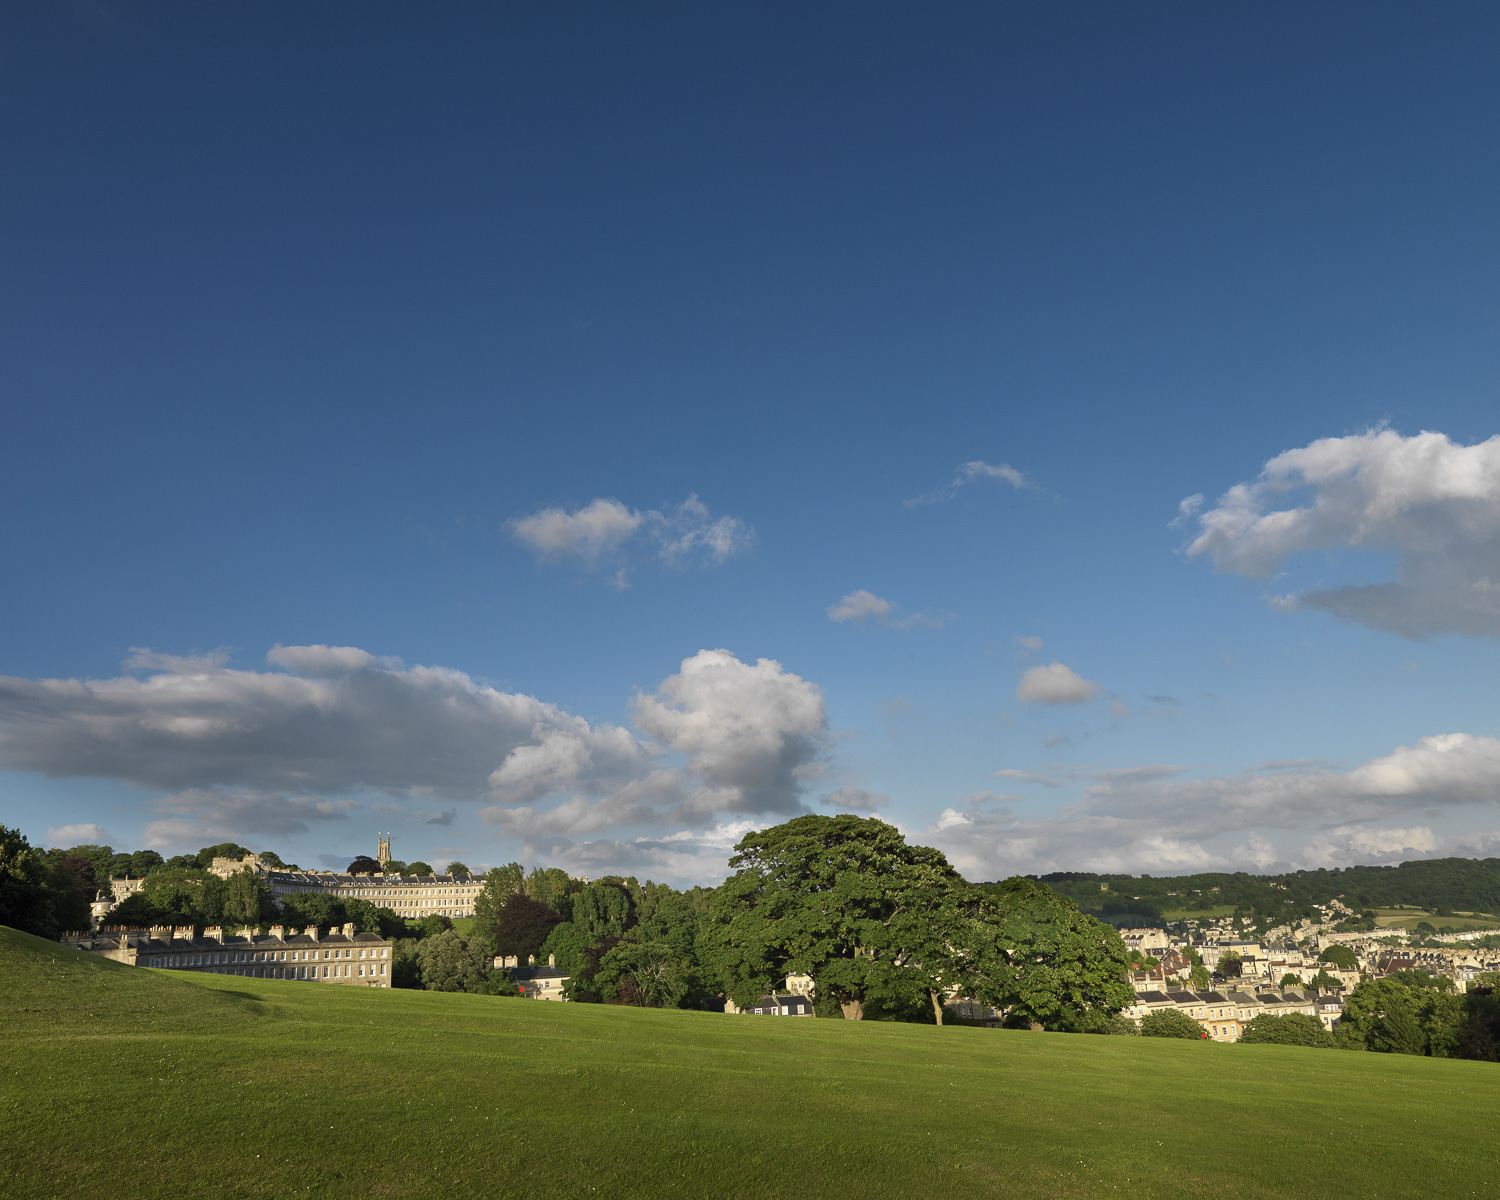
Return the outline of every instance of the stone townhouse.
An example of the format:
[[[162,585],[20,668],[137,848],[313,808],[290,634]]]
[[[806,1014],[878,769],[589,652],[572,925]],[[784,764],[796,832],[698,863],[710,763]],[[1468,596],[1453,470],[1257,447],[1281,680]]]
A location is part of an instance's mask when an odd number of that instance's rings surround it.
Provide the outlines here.
[[[1177,1011],[1199,1022],[1213,1041],[1237,1042],[1247,1024],[1266,1011],[1278,1016],[1295,1012],[1318,1017],[1329,1030],[1342,1012],[1342,1002],[1338,1000],[1325,1001],[1296,992],[1189,990],[1148,990],[1137,993],[1134,1003],[1123,1011],[1123,1015],[1138,1021],[1153,1012],[1165,1010]],[[1335,1011],[1329,1013],[1329,1003]]]
[[[322,936],[315,927],[289,935],[281,926],[272,926],[268,934],[258,935],[253,928],[237,931],[211,927],[195,938],[190,927],[170,928],[158,927],[145,931],[116,931],[108,934],[69,937],[65,943],[129,965],[267,979],[293,980],[379,988],[390,988],[391,942],[371,933],[356,934],[352,924]]]

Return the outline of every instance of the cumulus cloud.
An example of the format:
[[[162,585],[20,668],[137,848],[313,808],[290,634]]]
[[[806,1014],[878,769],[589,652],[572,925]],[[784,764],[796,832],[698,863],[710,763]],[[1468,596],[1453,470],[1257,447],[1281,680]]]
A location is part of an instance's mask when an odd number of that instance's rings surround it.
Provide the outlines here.
[[[353,647],[276,646],[267,657],[280,670],[237,670],[216,659],[133,658],[172,666],[144,678],[46,680],[0,677],[0,768],[112,779],[158,794],[145,801],[150,844],[179,847],[248,836],[288,836],[362,811],[392,813],[439,826],[454,825],[460,802],[488,801],[478,814],[498,833],[539,845],[632,827],[708,826],[725,814],[785,816],[805,811],[800,797],[819,778],[831,741],[823,698],[817,686],[766,658],[747,664],[726,650],[704,650],[688,659],[652,693],[633,698],[636,732],[606,723],[594,724],[533,697],[498,691],[452,669],[403,666]]]
[[[1386,428],[1355,435],[1320,440],[1269,459],[1256,482],[1234,486],[1198,517],[1198,533],[1186,548],[1189,556],[1208,556],[1217,571],[1262,579],[1272,577],[1291,557],[1308,552],[1344,549],[1398,554],[1392,578],[1381,582],[1312,589],[1272,598],[1281,610],[1315,609],[1412,639],[1450,633],[1472,636],[1500,636],[1500,436],[1466,447],[1432,431],[1406,438]],[[1187,500],[1180,515],[1184,520],[1196,510]]]
[[[427,792],[464,800],[488,796],[491,775],[516,748],[540,744],[551,734],[568,733],[584,741],[616,743],[615,734],[535,698],[485,687],[461,672],[437,667],[388,667],[355,648],[277,646],[269,655],[280,671],[250,671],[219,667],[91,680],[0,677],[0,767],[64,777],[101,777],[169,793],[194,788],[239,787],[263,794],[337,794],[363,788],[398,796]]]
[[[1036,666],[1026,671],[1020,678],[1015,695],[1021,703],[1042,703],[1053,705],[1087,703],[1101,690],[1101,685],[1084,679],[1066,665],[1055,661],[1049,664]]]
[[[317,823],[347,820],[354,803],[347,800],[297,796],[238,787],[201,787],[185,789],[148,801],[148,810],[159,815],[143,825],[144,840],[147,845],[181,851],[213,841],[234,840],[249,835],[283,837],[307,832]]]
[[[1500,802],[1500,739],[1457,733],[1430,736],[1341,772],[1317,761],[1274,763],[1234,775],[1193,777],[1182,767],[1162,763],[1110,769],[1007,770],[995,773],[1006,780],[1082,788],[1081,800],[1054,815],[1032,816],[970,804],[945,813],[931,830],[961,869],[985,874],[1077,870],[1176,873],[1204,870],[1317,868],[1460,852],[1476,834],[1441,834],[1410,819],[1448,810],[1486,811]]]
[[[901,629],[922,625],[941,629],[946,619],[942,616],[930,616],[918,613],[899,618],[894,615],[896,606],[891,602],[862,588],[846,595],[837,603],[828,607],[826,611],[831,620],[841,623],[862,624],[866,622]]]
[[[634,707],[636,728],[688,758],[688,769],[701,785],[687,800],[688,808],[700,811],[792,814],[801,811],[800,794],[811,770],[825,754],[829,743],[828,720],[820,688],[785,669],[776,661],[763,658],[751,666],[724,650],[704,650],[682,662],[680,672],[664,681],[656,694],[637,696]]]
[[[69,848],[76,845],[108,845],[114,840],[112,835],[97,823],[88,822],[47,828],[46,843],[48,847]]]
[[[823,805],[854,812],[871,813],[890,806],[890,797],[884,793],[874,792],[852,786],[843,786],[820,798]]]
[[[1005,463],[991,464],[981,461],[970,461],[960,466],[951,482],[922,495],[905,501],[906,506],[912,507],[944,503],[952,500],[962,488],[971,483],[988,481],[1003,483],[1016,490],[1036,488],[1034,482],[1022,472]]]
[[[681,504],[664,510],[635,510],[614,499],[597,498],[577,510],[550,508],[508,522],[511,533],[547,563],[573,559],[589,568],[647,555],[673,566],[693,561],[716,565],[748,549],[754,543],[754,530],[734,516],[715,517],[694,493]],[[614,580],[624,585],[629,564],[619,567]],[[638,554],[629,553],[639,544]]]

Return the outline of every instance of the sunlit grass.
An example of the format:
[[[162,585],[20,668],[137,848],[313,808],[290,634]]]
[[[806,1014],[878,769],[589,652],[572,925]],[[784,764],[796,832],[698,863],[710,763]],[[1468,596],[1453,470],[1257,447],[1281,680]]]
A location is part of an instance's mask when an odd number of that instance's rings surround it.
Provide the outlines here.
[[[0,1009],[7,1039],[0,1074],[0,1196],[488,1196],[815,1197],[1292,1196],[1493,1195],[1500,1176],[1493,1134],[1500,1103],[1500,1067],[1487,1064],[1261,1046],[654,1011],[182,974],[126,968],[0,929]]]

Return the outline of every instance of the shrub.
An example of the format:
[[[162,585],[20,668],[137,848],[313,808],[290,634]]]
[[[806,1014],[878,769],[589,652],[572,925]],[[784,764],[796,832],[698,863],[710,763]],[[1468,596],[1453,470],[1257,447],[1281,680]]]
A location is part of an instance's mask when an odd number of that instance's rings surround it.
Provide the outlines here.
[[[1285,1015],[1261,1014],[1247,1024],[1239,1040],[1245,1043],[1292,1045],[1334,1049],[1334,1039],[1317,1018],[1304,1014]]]
[[[1206,1036],[1206,1032],[1199,1022],[1175,1010],[1160,1010],[1149,1014],[1141,1020],[1139,1030],[1140,1036],[1155,1037],[1183,1038],[1198,1040]]]

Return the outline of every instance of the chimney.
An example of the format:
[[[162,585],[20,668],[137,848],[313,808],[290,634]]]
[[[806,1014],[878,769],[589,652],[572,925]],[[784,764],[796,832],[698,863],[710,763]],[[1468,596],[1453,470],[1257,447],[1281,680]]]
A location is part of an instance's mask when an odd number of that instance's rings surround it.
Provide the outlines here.
[[[548,968],[556,968],[555,954],[549,954],[548,959]]]
[[[284,927],[280,924],[269,926],[269,936],[279,941],[284,940],[285,932]]]
[[[534,966],[534,957],[528,954],[527,959],[526,965],[529,969]]]
[[[341,931],[344,937],[352,940],[354,936],[354,927],[353,923],[347,923],[342,926]]]
[[[316,924],[305,928],[303,932],[307,936],[314,942],[318,942],[320,937],[319,928]]]
[[[205,927],[203,938],[223,943],[223,932],[221,927],[217,926]]]
[[[191,941],[194,939],[194,933],[192,925],[185,927],[176,927],[173,932],[176,939]]]

